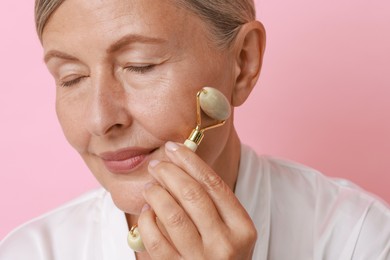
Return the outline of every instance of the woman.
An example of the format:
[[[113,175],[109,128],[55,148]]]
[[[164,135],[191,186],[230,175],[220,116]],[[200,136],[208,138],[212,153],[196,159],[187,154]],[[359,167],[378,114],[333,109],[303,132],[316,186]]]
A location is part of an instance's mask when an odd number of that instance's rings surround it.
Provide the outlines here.
[[[260,71],[265,44],[265,30],[255,18],[253,2],[248,0],[224,1],[147,0],[79,1],[37,0],[36,5],[37,30],[44,50],[44,59],[57,84],[57,114],[67,140],[80,154],[104,189],[89,193],[13,232],[0,246],[0,259],[139,259],[388,259],[390,252],[390,212],[385,206],[361,191],[332,182],[315,171],[298,165],[268,158],[260,158],[246,146],[241,145],[233,124],[233,116],[221,127],[208,131],[196,154],[180,144],[188,137],[196,121],[196,94],[203,86],[211,86],[221,91],[228,99],[233,108],[243,104],[256,83]],[[127,231],[137,223],[147,250],[134,253],[126,246]]]

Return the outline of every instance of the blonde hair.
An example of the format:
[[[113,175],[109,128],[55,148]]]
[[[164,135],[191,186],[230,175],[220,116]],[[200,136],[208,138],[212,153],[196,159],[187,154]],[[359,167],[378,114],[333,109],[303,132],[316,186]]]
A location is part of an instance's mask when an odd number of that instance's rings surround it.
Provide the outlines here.
[[[50,17],[54,12],[64,1],[65,0],[35,0],[35,6],[34,10],[35,18],[35,24],[37,33],[40,40],[42,40],[42,36],[44,28]]]
[[[238,32],[240,27],[244,24],[255,19],[255,9],[253,0],[174,0],[178,5],[187,9],[197,15],[208,24],[218,46],[224,47],[229,46],[234,39]],[[35,0],[35,22],[37,33],[41,41],[44,28],[50,17],[54,12],[65,0]]]

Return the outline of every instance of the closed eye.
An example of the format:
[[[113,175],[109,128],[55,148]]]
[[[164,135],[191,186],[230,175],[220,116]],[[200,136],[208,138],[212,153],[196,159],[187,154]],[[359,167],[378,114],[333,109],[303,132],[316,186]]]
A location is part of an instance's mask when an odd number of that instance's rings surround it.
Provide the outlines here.
[[[61,83],[60,84],[61,87],[69,87],[79,83],[79,82],[85,78],[86,77],[80,77],[67,81],[65,81]]]
[[[124,68],[126,70],[132,72],[134,72],[142,74],[152,70],[155,66],[154,64],[149,64],[151,65],[139,66],[128,66]]]

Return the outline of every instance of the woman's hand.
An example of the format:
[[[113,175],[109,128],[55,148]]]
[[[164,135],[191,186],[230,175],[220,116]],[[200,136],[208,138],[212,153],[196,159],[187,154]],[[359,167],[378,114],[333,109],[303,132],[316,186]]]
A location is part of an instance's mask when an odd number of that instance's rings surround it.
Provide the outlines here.
[[[194,153],[184,146],[169,142],[166,146],[166,154],[172,162],[164,162],[152,161],[149,166],[149,170],[158,183],[147,185],[144,192],[144,197],[148,204],[144,206],[138,221],[139,229],[146,249],[152,259],[251,259],[257,236],[255,227],[249,216],[227,184],[203,161]]]

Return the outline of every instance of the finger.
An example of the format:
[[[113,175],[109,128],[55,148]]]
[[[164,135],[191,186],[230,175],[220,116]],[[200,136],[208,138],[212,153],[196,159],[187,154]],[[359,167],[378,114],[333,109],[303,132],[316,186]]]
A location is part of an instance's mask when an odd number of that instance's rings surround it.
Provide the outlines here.
[[[170,162],[158,162],[156,161],[149,164],[149,171],[154,178],[165,188],[169,191],[182,207],[195,225],[199,233],[203,237],[213,238],[221,234],[226,227],[219,214],[213,202],[206,191],[204,189],[196,180],[184,172],[182,169]]]
[[[181,256],[182,256],[186,259],[198,259],[197,255],[202,247],[202,241],[198,232],[194,224],[183,209],[172,196],[170,193],[159,185],[153,184],[144,190],[144,198],[153,209],[156,215],[163,225],[167,232],[172,243]],[[194,248],[199,249],[194,253]]]
[[[175,259],[174,256],[178,256],[178,253],[167,239],[160,230],[156,222],[156,216],[154,212],[149,205],[145,204],[139,217],[138,222],[138,226],[142,239],[144,245],[149,255],[153,259]]]
[[[183,145],[181,145],[171,142],[166,142],[165,149],[167,155],[172,162],[177,165],[198,182],[202,185],[213,201],[222,219],[228,226],[236,228],[242,228],[243,220],[250,220],[249,216],[227,184],[223,181],[221,177],[214,172],[205,162],[194,153]],[[251,221],[248,222],[250,225]]]

